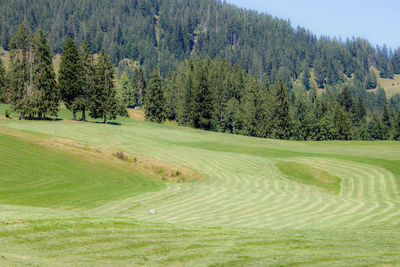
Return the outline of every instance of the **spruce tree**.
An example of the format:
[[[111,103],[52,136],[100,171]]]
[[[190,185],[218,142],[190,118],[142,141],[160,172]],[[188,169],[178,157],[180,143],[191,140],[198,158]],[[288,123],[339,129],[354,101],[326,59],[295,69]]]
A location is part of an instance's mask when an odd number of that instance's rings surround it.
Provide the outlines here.
[[[146,93],[147,82],[146,81],[146,77],[142,67],[140,65],[137,69],[136,67],[133,74],[133,85],[134,87],[136,100],[135,103],[137,107],[142,108],[143,106]]]
[[[136,106],[136,102],[135,95],[134,87],[126,72],[123,72],[120,79],[120,83],[122,94],[123,101],[126,107],[134,107]]]
[[[151,74],[151,77],[148,84],[145,99],[145,104],[144,106],[145,110],[145,114],[146,120],[153,122],[162,123],[166,120],[165,100],[162,82],[160,75],[159,69],[156,67]]]
[[[34,54],[32,73],[33,73],[33,84],[34,90],[38,95],[38,117],[39,119],[47,114],[54,116],[56,116],[58,111],[60,96],[56,83],[54,69],[53,70],[52,54],[46,37],[43,31],[39,30],[39,32],[34,42]]]
[[[274,107],[272,116],[273,120],[273,124],[272,137],[279,139],[289,139],[291,135],[291,122],[289,112],[289,104],[288,93],[285,85],[284,84],[283,80],[280,79],[276,84],[275,87],[274,104],[273,102]]]
[[[372,70],[370,71],[369,72],[367,78],[366,85],[366,89],[375,89],[377,86],[377,78],[374,72]]]
[[[356,108],[357,116],[359,124],[360,123],[364,123],[367,113],[364,103],[361,97],[359,97]]]
[[[82,62],[80,58],[79,52],[73,40],[70,37],[66,42],[63,49],[61,59],[58,81],[62,99],[65,104],[67,108],[73,112],[73,120],[76,120],[76,113],[79,109],[79,105],[76,105],[75,101],[81,93],[82,89]]]
[[[181,122],[180,123],[185,126],[194,127],[194,94],[193,96],[194,90],[194,83],[193,79],[194,73],[194,69],[193,60],[190,58],[188,61],[188,66],[186,67],[186,71],[184,72],[183,83],[184,90],[183,99],[183,105]]]
[[[264,138],[268,137],[271,133],[271,108],[270,87],[268,79],[263,86],[257,81],[256,77],[251,77],[254,81],[256,87],[255,102],[255,115],[254,119],[255,125],[255,136]]]
[[[346,112],[347,112],[350,114],[352,111],[353,105],[353,101],[351,92],[349,88],[349,87],[346,86],[339,94],[338,96],[338,100],[341,106],[345,108]]]
[[[193,122],[195,128],[206,130],[212,130],[215,124],[214,119],[214,100],[213,93],[210,87],[208,75],[207,66],[202,66],[197,70],[196,81],[196,85],[194,88],[194,101],[193,105],[194,109],[194,118]]]
[[[6,77],[6,73],[5,68],[3,64],[1,57],[0,59],[0,102],[4,102],[5,100],[5,93]]]
[[[113,66],[109,59],[102,49],[99,55],[95,64],[95,89],[94,93],[92,97],[92,104],[90,110],[90,116],[94,118],[103,118],[103,122],[106,124],[108,120],[115,119],[117,115],[122,114],[119,104],[116,97],[117,92],[115,87],[114,80]]]
[[[349,118],[349,114],[348,114],[345,109],[346,108],[341,105],[337,104],[334,111],[334,126],[336,138],[338,140],[349,140],[351,137],[351,123]]]
[[[384,105],[384,106],[382,115],[381,120],[383,128],[382,138],[384,139],[388,139],[390,136],[390,131],[392,126],[391,119],[387,104]]]
[[[25,116],[24,103],[27,98],[27,89],[30,81],[29,68],[28,52],[29,48],[29,39],[24,25],[21,25],[11,40],[9,45],[10,49],[10,63],[8,79],[9,81],[9,88],[7,93],[9,102],[14,110],[20,113],[20,119],[23,119]]]
[[[303,72],[302,78],[301,80],[306,90],[310,90],[311,86],[310,85],[310,77],[311,79],[310,73],[310,69],[308,65],[309,64],[304,64],[306,65]]]
[[[89,42],[85,41],[82,46],[80,53],[81,65],[82,69],[81,70],[81,76],[82,86],[78,96],[75,101],[74,107],[82,111],[82,116],[81,120],[86,122],[86,111],[89,110],[92,103],[92,98],[95,91],[95,70],[94,59],[93,55],[90,51]]]
[[[400,111],[399,111],[395,120],[394,130],[394,134],[393,139],[399,141],[400,141]]]
[[[257,136],[258,123],[256,119],[257,105],[257,85],[255,79],[247,78],[244,84],[244,93],[243,98],[241,104],[241,118],[243,125],[242,133],[249,136]]]

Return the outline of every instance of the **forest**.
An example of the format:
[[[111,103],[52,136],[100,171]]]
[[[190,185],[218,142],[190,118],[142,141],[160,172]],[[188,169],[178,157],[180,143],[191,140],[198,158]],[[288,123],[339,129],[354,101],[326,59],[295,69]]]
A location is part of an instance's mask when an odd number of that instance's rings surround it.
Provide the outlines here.
[[[21,25],[10,41],[10,56],[9,69],[6,73],[2,61],[0,61],[0,100],[11,105],[13,110],[20,113],[20,119],[45,119],[49,116],[56,116],[62,101],[68,109],[73,112],[73,119],[76,120],[76,111],[82,111],[82,121],[86,121],[86,111],[89,111],[92,118],[103,118],[105,124],[108,120],[115,119],[117,115],[127,115],[126,110],[118,99],[114,76],[114,72],[112,64],[102,49],[96,60],[89,50],[89,45],[85,41],[79,51],[72,39],[68,39],[64,46],[57,80],[53,64],[53,56],[47,39],[43,31],[39,30],[38,33],[28,35],[24,25]]]
[[[29,33],[41,29],[47,33],[52,51],[60,54],[67,39],[71,38],[80,45],[86,40],[91,44],[91,51],[98,54],[103,48],[115,64],[126,58],[140,63],[148,76],[157,64],[163,78],[171,71],[177,70],[182,61],[192,56],[196,56],[225,59],[232,64],[238,64],[248,73],[262,78],[267,76],[273,83],[282,78],[288,88],[292,87],[292,82],[298,79],[302,80],[307,90],[310,86],[309,77],[313,76],[319,89],[339,84],[349,77],[353,77],[353,86],[365,89],[376,88],[376,82],[370,70],[371,66],[380,71],[381,77],[386,78],[400,73],[400,49],[393,51],[385,46],[375,48],[366,40],[358,38],[350,40],[339,40],[326,37],[318,38],[309,31],[300,27],[294,29],[288,21],[236,7],[225,2],[213,0],[193,0],[189,1],[167,0],[101,0],[97,1],[75,0],[71,1],[55,0],[40,0],[32,2],[27,0],[0,1],[0,43],[7,51],[11,37],[19,25],[24,23]]]
[[[83,1],[40,0],[29,4],[27,0],[0,1],[0,43],[11,55],[10,71],[6,75],[5,66],[1,66],[0,73],[3,101],[9,103],[24,117],[43,117],[55,114],[61,101],[74,113],[81,110],[85,121],[87,111],[94,117],[100,117],[107,121],[124,112],[124,107],[145,108],[147,120],[162,122],[167,119],[176,121],[181,125],[209,130],[262,137],[303,140],[362,139],[368,140],[398,139],[400,95],[396,94],[389,99],[377,82],[378,77],[388,79],[400,73],[400,49],[393,50],[384,46],[375,48],[365,39],[342,40],[326,37],[318,38],[309,31],[300,27],[294,29],[290,22],[214,0],[168,1],[118,0]],[[62,54],[60,73],[56,75],[50,66],[47,75],[34,69],[44,69],[35,64],[50,64],[53,54]],[[20,23],[25,25],[27,43],[17,44]],[[44,60],[34,59],[40,55],[39,43],[43,43],[48,41]],[[48,88],[41,92],[32,93],[34,88]],[[80,47],[78,52],[70,47]],[[33,100],[31,94],[38,96]]]

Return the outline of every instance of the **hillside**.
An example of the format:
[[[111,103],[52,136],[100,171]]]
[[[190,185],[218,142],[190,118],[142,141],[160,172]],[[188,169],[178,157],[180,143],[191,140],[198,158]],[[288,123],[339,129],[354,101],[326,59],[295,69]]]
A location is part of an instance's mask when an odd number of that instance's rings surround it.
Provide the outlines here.
[[[113,125],[64,121],[38,121],[0,120],[1,141],[0,166],[0,180],[4,194],[0,196],[0,240],[8,244],[7,248],[0,248],[0,263],[6,265],[34,263],[40,265],[51,265],[55,262],[69,264],[79,261],[88,264],[140,264],[163,265],[186,264],[195,265],[220,264],[235,265],[250,264],[265,264],[273,259],[279,264],[328,264],[351,265],[361,261],[368,265],[399,263],[398,250],[399,221],[400,147],[397,142],[297,142],[270,140],[207,132],[182,127],[155,124],[123,118]],[[101,158],[93,157],[90,150],[77,148],[77,152],[66,150],[52,141],[55,128],[58,140],[101,151],[122,151],[128,154],[186,167],[202,175],[201,179],[183,183],[156,179],[150,176],[136,175],[137,171],[123,167],[125,163],[114,160],[104,164]],[[71,114],[63,110],[60,117],[70,118]],[[25,181],[16,183],[14,176]],[[69,191],[68,185],[80,190]],[[26,257],[17,256],[21,249]]]
[[[302,28],[293,29],[289,22],[275,18],[269,15],[246,10],[215,0],[168,1],[118,0],[114,1],[104,0],[94,2],[79,0],[68,1],[56,0],[40,0],[31,5],[25,0],[0,2],[0,44],[7,49],[11,37],[19,24],[24,23],[30,31],[34,32],[41,28],[48,34],[49,40],[55,53],[60,53],[67,37],[72,37],[79,43],[86,39],[91,43],[93,52],[99,52],[102,47],[113,59],[116,64],[126,58],[142,64],[146,72],[150,73],[155,65],[159,65],[163,76],[167,75],[169,71],[177,69],[179,63],[193,55],[223,58],[234,64],[239,64],[246,72],[262,77],[268,76],[272,83],[282,77],[289,88],[298,77],[308,77],[311,67],[314,71],[318,87],[332,86],[342,82],[344,76],[351,77],[352,73],[356,76],[355,87],[364,89],[369,69],[372,65],[390,76],[389,72],[400,73],[400,63],[399,51],[395,51],[393,58],[386,47],[375,50],[368,41],[360,39],[339,41],[325,37],[319,39],[310,32]],[[21,10],[17,15],[13,10]]]

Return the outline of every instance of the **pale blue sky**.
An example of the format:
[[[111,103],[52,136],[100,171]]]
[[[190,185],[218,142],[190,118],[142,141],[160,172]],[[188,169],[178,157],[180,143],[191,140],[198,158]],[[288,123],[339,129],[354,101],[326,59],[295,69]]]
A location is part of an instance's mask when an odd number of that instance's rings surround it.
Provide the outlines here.
[[[290,19],[292,26],[299,25],[308,29],[318,36],[323,35],[342,37],[342,39],[357,37],[362,37],[367,39],[374,45],[378,44],[380,45],[387,44],[389,47],[396,48],[400,46],[400,0],[293,0],[227,0],[227,2],[245,8],[267,13],[280,18],[286,19]]]

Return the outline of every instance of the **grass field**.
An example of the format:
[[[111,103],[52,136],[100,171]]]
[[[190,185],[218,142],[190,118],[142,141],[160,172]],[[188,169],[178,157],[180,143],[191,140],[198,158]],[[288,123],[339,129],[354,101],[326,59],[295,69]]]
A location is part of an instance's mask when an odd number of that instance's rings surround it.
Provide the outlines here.
[[[389,99],[394,95],[398,93],[400,93],[400,74],[394,74],[394,79],[383,79],[378,76],[378,84],[385,90],[386,94]]]
[[[228,266],[237,265],[396,265],[400,265],[400,142],[296,142],[261,139],[207,132],[171,125],[158,125],[122,117],[111,125],[66,121],[21,121],[14,119],[0,119],[0,245],[0,265],[164,265]],[[148,159],[198,173],[197,179],[182,182],[165,180],[133,163],[110,158],[109,154],[122,150],[129,158]],[[72,116],[63,109],[59,116],[68,119]],[[7,108],[0,104],[0,115]]]

